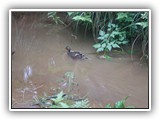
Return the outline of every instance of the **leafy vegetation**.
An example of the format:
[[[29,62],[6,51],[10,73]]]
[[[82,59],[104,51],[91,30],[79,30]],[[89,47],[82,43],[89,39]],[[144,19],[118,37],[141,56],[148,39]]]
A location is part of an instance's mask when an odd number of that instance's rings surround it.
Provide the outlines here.
[[[81,100],[75,101],[71,99],[69,99],[67,95],[62,92],[64,91],[62,91],[56,95],[44,97],[39,98],[35,98],[34,104],[38,104],[41,108],[89,108],[90,104],[89,106],[89,100],[86,98]]]
[[[125,103],[128,98],[128,96],[127,96],[122,100],[118,101],[113,105],[115,106],[111,106],[111,104],[108,104],[104,107],[107,108],[134,108],[134,106],[126,106]]]
[[[48,18],[51,18],[54,23],[59,24],[60,23],[65,25],[65,23],[60,19],[61,18],[56,15],[57,12],[48,12]]]
[[[67,80],[65,83],[63,80],[62,84],[63,83],[61,87],[57,89],[56,94],[50,95],[50,96],[46,94],[42,97],[40,97],[34,96],[34,100],[33,105],[39,105],[40,108],[92,108],[92,106],[91,106],[88,98],[86,97],[80,97],[80,95],[73,93],[74,90],[72,85],[75,83],[75,77],[73,72],[67,72],[66,71],[65,76],[67,79]],[[109,104],[106,105],[105,108],[134,108],[134,106],[125,106],[125,103],[128,98],[128,96],[124,98],[124,99],[117,102],[115,104],[113,107]],[[66,82],[68,83],[67,87],[65,86],[63,85],[65,84],[66,86]],[[62,88],[63,87],[65,88]]]
[[[76,29],[77,30],[80,26],[84,26],[85,28],[85,33],[87,30],[92,31],[93,37],[96,43],[92,46],[96,49],[96,52],[104,52],[104,54],[106,54],[113,49],[121,48],[125,45],[131,44],[131,56],[134,49],[134,47],[136,43],[141,45],[142,52],[143,54],[141,58],[141,59],[146,58],[144,59],[148,59],[148,12],[144,11],[145,12],[67,12],[67,15],[73,20],[72,22],[76,24],[75,30]],[[57,20],[54,13],[53,18],[54,18],[56,22]]]
[[[109,26],[108,30],[111,30],[113,28],[116,30],[111,32],[113,33],[105,33],[105,32],[100,30],[99,35],[101,36],[99,37],[98,38],[98,39],[100,42],[94,45],[92,46],[97,49],[97,52],[107,51],[107,52],[112,50],[112,48],[120,48],[121,43],[122,44],[125,44],[129,42],[124,40],[126,38],[125,33],[126,32],[119,32],[118,28],[119,27],[114,24],[109,24],[108,28]]]
[[[50,95],[50,96],[45,94],[43,97],[34,97],[34,105],[36,104],[40,106],[42,108],[89,108],[90,106],[88,98],[84,97],[80,97],[80,95],[78,94],[76,94],[75,86],[73,86],[78,84],[75,81],[75,76],[73,72],[66,72],[65,74],[65,78],[67,79],[63,79],[59,81],[58,82],[60,86],[57,88],[53,90],[56,90],[56,94]],[[77,86],[76,87],[77,89]]]

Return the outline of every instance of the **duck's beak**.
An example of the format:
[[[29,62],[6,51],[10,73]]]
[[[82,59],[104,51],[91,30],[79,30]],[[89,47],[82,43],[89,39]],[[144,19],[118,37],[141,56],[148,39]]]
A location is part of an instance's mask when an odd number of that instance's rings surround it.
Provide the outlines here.
[[[67,45],[65,49],[69,51],[70,50],[71,50]]]

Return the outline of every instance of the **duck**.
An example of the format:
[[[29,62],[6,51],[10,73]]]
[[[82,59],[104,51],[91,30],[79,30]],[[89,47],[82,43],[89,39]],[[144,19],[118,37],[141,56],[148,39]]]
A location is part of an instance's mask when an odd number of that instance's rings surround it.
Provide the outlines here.
[[[80,59],[85,60],[83,59],[88,59],[85,55],[77,51],[70,50],[72,49],[68,46],[66,46],[66,48],[68,56],[69,56],[73,59]]]

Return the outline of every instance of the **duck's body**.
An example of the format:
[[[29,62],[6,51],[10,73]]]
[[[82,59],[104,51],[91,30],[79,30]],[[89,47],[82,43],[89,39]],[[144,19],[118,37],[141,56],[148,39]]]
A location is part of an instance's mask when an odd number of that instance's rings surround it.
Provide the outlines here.
[[[69,56],[73,59],[88,59],[85,55],[80,53],[80,52],[75,51],[71,50],[68,46],[66,48],[68,56]]]

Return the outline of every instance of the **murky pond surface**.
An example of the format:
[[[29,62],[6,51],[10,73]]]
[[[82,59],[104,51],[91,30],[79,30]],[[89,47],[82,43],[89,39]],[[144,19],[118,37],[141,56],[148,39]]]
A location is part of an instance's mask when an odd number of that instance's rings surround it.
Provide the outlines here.
[[[95,53],[95,49],[91,47],[95,42],[90,38],[81,36],[77,36],[77,40],[73,35],[72,31],[69,29],[63,29],[63,26],[59,25],[54,25],[46,23],[44,19],[41,14],[29,15],[25,15],[18,19],[12,19],[12,51],[16,51],[12,57],[12,108],[33,108],[38,106],[31,106],[31,101],[35,95],[41,96],[45,93],[52,94],[54,88],[58,87],[57,80],[61,80],[66,72],[74,72],[76,77],[76,81],[78,84],[78,93],[82,96],[87,96],[89,100],[92,107],[96,107],[100,108],[105,106],[108,102],[112,104],[119,100],[123,99],[126,96],[130,96],[126,103],[128,105],[132,105],[138,108],[148,108],[148,67],[140,65],[138,59],[133,61],[131,60],[130,56],[126,57],[122,56],[116,57],[109,61],[103,59],[99,59]],[[65,46],[70,46],[74,50],[79,51],[87,55],[89,59],[85,60],[74,60],[69,57],[66,53]]]

